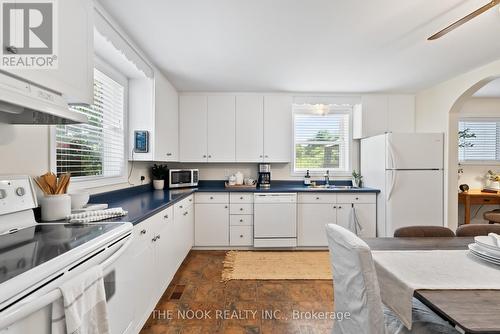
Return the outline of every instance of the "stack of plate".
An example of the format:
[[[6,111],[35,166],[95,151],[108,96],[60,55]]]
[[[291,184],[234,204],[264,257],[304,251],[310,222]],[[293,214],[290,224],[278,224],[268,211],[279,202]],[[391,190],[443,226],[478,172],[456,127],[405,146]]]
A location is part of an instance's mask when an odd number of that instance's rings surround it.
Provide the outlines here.
[[[471,244],[468,246],[471,254],[484,261],[498,265],[500,265],[500,236],[491,232],[488,236],[475,236],[475,243]]]

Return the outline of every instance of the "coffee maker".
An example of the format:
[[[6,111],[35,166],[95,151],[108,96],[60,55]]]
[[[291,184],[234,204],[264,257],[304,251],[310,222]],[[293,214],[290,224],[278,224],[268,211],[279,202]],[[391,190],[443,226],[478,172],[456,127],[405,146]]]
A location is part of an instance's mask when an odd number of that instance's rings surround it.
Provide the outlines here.
[[[258,183],[259,187],[262,188],[270,188],[271,184],[271,165],[269,164],[259,164]]]

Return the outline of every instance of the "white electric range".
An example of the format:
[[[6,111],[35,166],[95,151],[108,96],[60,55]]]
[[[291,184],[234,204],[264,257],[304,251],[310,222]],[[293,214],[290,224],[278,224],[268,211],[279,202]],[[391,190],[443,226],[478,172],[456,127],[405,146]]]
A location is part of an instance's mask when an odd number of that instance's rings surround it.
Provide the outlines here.
[[[40,224],[35,221],[33,210],[37,205],[36,195],[30,178],[26,176],[12,177],[0,177],[0,333],[16,334],[21,333],[51,333],[51,304],[61,296],[59,285],[95,265],[102,265],[105,278],[105,284],[110,320],[110,326],[113,333],[124,333],[128,325],[127,318],[132,318],[132,311],[119,302],[129,287],[126,282],[119,281],[127,275],[121,274],[120,258],[132,241],[132,224],[126,223],[66,224],[62,223]]]

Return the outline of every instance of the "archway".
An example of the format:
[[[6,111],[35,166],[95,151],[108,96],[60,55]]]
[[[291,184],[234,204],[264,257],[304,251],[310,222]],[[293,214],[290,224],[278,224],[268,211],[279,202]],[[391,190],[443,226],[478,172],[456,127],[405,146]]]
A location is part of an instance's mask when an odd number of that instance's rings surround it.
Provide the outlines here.
[[[448,194],[449,198],[448,205],[448,224],[451,229],[455,229],[458,227],[458,188],[459,184],[458,171],[459,166],[458,147],[458,132],[459,114],[466,102],[472,98],[474,94],[493,81],[500,79],[500,76],[491,76],[479,81],[461,94],[455,102],[449,112],[448,137],[448,164],[447,183]],[[452,217],[457,218],[457,219],[449,219]]]

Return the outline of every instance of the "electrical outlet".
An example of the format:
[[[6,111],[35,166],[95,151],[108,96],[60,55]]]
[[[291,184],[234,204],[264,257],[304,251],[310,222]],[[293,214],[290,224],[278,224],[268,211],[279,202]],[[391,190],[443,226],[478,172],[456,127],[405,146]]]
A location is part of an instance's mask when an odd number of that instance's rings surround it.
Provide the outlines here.
[[[141,182],[144,182],[146,178],[144,177],[146,176],[141,175],[140,178]]]

